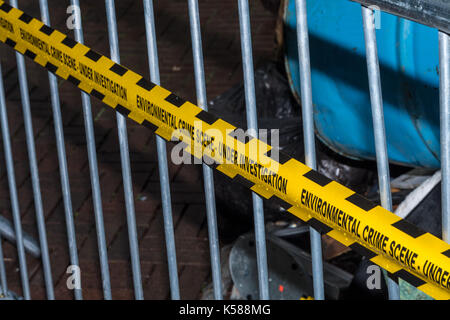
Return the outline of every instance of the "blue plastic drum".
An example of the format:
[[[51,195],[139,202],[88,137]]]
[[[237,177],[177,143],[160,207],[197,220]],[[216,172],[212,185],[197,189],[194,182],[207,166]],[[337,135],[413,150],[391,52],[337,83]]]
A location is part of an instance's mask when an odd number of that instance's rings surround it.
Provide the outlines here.
[[[312,85],[316,134],[325,144],[335,151],[347,157],[359,159],[375,159],[375,151],[369,92],[361,9],[359,4],[346,0],[308,0],[307,4],[312,74]],[[412,166],[434,168],[440,167],[439,122],[439,68],[438,35],[437,30],[382,12],[376,21],[379,28],[376,32],[381,76],[388,150],[390,162]],[[285,25],[286,66],[291,87],[298,98],[300,93],[296,30],[295,0],[288,0],[286,4],[284,17]]]

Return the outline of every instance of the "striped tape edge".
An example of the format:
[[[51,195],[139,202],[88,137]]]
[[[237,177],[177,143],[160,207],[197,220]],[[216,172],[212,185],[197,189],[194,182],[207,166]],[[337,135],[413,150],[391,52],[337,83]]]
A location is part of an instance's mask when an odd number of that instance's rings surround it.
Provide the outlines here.
[[[416,238],[424,234],[425,232],[404,220],[400,220],[391,225],[412,237]],[[345,199],[363,210],[368,211],[377,206],[365,198],[356,193]],[[402,269],[397,272],[390,275],[402,278],[416,286],[420,286],[426,282],[410,273],[406,269]],[[322,175],[315,170],[311,170],[303,176],[323,187],[333,181]],[[171,92],[165,99],[168,102],[177,107],[181,107],[186,101]],[[220,119],[205,111],[200,113],[195,117],[207,123],[211,124]],[[334,230],[313,217],[309,224],[323,231]],[[254,183],[237,174],[233,180],[249,188],[253,187]],[[129,70],[115,63],[109,70],[115,73],[122,76]],[[365,256],[375,255],[372,251],[359,244],[355,243],[349,247],[357,248],[355,251],[365,252]],[[155,85],[143,78],[136,84],[147,90],[151,90]],[[94,61],[98,61],[102,56],[91,49],[84,55]],[[74,48],[77,42],[67,36],[60,42],[70,48]],[[52,73],[56,73],[59,68],[48,61],[44,67]],[[128,115],[131,111],[119,104],[114,108],[117,112]],[[46,35],[51,35],[55,30],[47,26],[43,25],[39,30]],[[105,97],[105,95],[94,89],[89,93],[102,101]],[[159,128],[145,119],[141,124],[154,131]],[[18,18],[25,23],[29,23],[34,19],[24,13]],[[13,8],[5,3],[4,3],[0,5],[0,11],[8,12]],[[30,50],[26,50],[23,54],[34,60],[36,58],[36,54]],[[81,81],[72,76],[68,76],[67,80],[78,86]],[[5,43],[13,48],[17,45],[15,41],[7,37]],[[441,253],[450,259],[450,249]],[[279,161],[281,164],[287,161],[291,158],[288,156]],[[247,136],[243,142],[247,143],[253,138],[249,136],[247,141]],[[293,206],[285,202],[285,206],[290,207]],[[271,152],[265,155],[271,157]]]

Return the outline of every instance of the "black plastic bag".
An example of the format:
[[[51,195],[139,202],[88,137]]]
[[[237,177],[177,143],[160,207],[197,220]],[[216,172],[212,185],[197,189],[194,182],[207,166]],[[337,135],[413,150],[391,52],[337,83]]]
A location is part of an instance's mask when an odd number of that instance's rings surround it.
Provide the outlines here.
[[[283,67],[273,62],[268,62],[255,70],[255,89],[258,120],[258,128],[263,129],[279,129],[279,146],[282,151],[304,163],[304,151],[302,123],[300,106],[292,94]],[[366,161],[355,161],[344,158],[331,151],[318,141],[316,141],[317,161],[319,172],[349,187],[357,192],[364,193],[376,177],[376,166]],[[236,183],[230,183],[228,178],[216,172],[215,177],[215,186],[218,209],[228,215],[244,217],[248,222],[253,215],[251,191]],[[241,128],[247,128],[245,105],[245,96],[243,83],[239,83],[209,103],[209,111],[229,122]],[[264,200],[264,208],[265,218],[269,220],[280,219],[284,210],[276,201]],[[271,144],[270,137],[267,142]]]

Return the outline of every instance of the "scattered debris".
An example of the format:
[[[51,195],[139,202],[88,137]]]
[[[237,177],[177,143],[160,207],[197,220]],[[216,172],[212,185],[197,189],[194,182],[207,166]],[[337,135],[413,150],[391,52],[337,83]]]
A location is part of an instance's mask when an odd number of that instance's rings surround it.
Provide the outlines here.
[[[313,295],[312,273],[311,266],[311,257],[309,253],[285,240],[272,234],[268,234],[266,239],[268,263],[269,289],[269,294],[271,299],[297,300],[301,298],[307,298]],[[234,285],[242,298],[248,300],[259,299],[259,294],[257,266],[255,245],[253,233],[249,233],[239,237],[233,246],[229,259],[229,266]],[[325,294],[328,299],[339,299],[341,293],[349,287],[353,278],[351,274],[325,261],[323,265],[324,271]],[[309,227],[302,233],[308,235]]]
[[[231,252],[226,254],[229,259],[229,264],[224,263],[222,258],[222,271],[225,275],[224,285],[227,296],[233,299],[258,299],[258,288],[256,258],[256,250],[252,244],[253,214],[251,191],[238,184],[232,183],[222,175],[215,173],[215,184],[219,224],[221,239],[228,239],[230,243],[234,243]],[[312,283],[309,236],[309,227],[293,215],[287,214],[284,208],[277,202],[264,200],[264,213],[266,222],[267,240],[267,254],[269,261],[269,278],[270,295],[272,299],[297,299],[312,296]],[[273,145],[271,129],[279,129],[279,148],[300,161],[304,161],[304,153],[301,112],[300,107],[292,95],[282,66],[273,62],[267,62],[255,71],[255,88],[259,128],[268,129],[267,142]],[[393,204],[396,213],[421,228],[437,236],[441,236],[440,223],[440,173],[422,169],[412,169],[391,164],[391,185]],[[367,290],[367,280],[371,274],[366,271],[374,265],[356,252],[323,234],[322,241],[324,264],[325,290],[328,299],[387,299],[387,290],[384,278],[378,290]],[[380,201],[376,162],[372,161],[359,161],[346,158],[330,150],[316,139],[316,153],[319,172],[377,203]],[[208,103],[210,111],[242,128],[246,128],[244,85],[240,83]],[[290,267],[296,265],[295,271]]]

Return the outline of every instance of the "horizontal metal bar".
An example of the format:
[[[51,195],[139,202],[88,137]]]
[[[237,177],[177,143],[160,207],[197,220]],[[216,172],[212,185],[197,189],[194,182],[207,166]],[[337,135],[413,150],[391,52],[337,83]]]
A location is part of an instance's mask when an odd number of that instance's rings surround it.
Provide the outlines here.
[[[14,228],[13,224],[9,220],[2,216],[0,216],[0,232],[3,238],[14,244],[16,243],[16,237]],[[40,248],[38,242],[31,236],[25,232],[23,232],[23,239],[25,251],[32,255],[34,258],[39,258],[41,254]]]
[[[381,10],[401,17],[406,18],[442,31],[446,33],[450,33],[450,1],[446,0],[350,0],[356,2],[357,2],[365,6],[376,6]]]

